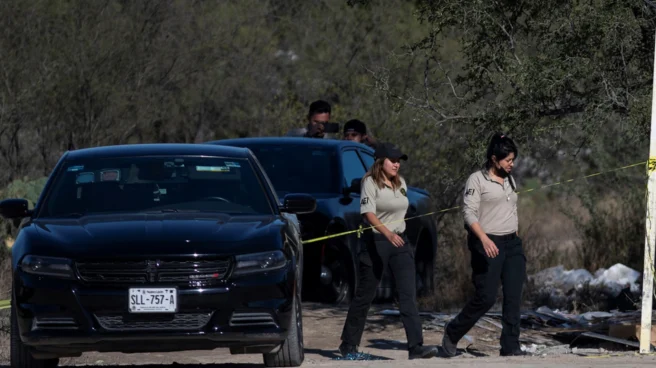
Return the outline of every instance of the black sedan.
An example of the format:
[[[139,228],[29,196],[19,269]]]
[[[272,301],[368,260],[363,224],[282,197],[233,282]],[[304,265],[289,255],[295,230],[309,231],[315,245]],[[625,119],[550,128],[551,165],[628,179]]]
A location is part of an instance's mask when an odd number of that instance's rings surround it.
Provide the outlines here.
[[[34,209],[28,209],[28,202],[22,199],[6,199],[0,203],[0,213],[6,218],[23,218],[12,252],[11,367],[55,367],[61,357],[77,356],[86,351],[115,352],[145,352],[229,348],[233,354],[255,353],[263,354],[265,366],[299,366],[304,360],[301,305],[303,250],[296,213],[312,212],[316,206],[315,200],[307,195],[289,193],[280,201],[265,173],[250,151],[242,148],[192,144],[145,144],[93,148],[67,152],[57,163]]]

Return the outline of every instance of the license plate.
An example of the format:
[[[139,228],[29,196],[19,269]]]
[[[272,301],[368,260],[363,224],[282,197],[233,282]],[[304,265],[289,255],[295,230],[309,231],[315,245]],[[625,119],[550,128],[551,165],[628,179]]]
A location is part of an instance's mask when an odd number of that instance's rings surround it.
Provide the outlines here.
[[[129,288],[129,295],[128,308],[131,313],[173,313],[177,312],[177,290],[174,288]]]

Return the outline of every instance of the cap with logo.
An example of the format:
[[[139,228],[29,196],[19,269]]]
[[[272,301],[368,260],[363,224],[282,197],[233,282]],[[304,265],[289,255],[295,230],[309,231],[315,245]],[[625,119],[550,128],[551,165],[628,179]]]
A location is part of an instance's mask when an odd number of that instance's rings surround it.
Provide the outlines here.
[[[377,144],[374,154],[376,158],[382,158],[397,159],[408,160],[408,156],[400,151],[395,145],[385,142],[387,143],[381,143]]]

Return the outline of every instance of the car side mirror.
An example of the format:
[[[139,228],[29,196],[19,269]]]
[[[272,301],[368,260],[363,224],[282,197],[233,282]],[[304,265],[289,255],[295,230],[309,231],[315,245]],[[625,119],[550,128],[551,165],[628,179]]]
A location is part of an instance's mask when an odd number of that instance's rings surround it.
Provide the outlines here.
[[[311,213],[316,210],[316,199],[312,196],[308,194],[298,193],[292,193],[284,196],[283,200],[283,204],[281,208],[281,212],[297,213],[295,214]]]
[[[344,197],[348,197],[350,193],[353,193],[360,194],[361,190],[361,183],[362,179],[361,178],[357,178],[352,180],[350,186],[343,189],[343,193]]]
[[[357,179],[353,179],[350,186],[350,192],[360,194],[361,192],[361,186],[362,178],[355,178]]]
[[[25,199],[7,199],[0,202],[0,215],[6,219],[17,219],[31,216],[32,211],[28,209],[28,201]]]

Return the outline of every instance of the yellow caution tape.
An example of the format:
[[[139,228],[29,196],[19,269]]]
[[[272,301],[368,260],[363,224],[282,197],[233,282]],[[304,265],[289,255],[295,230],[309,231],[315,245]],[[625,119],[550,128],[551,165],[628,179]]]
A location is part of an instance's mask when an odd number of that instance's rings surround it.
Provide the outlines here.
[[[650,158],[648,162],[648,169],[647,171],[648,175],[656,171],[656,158]]]
[[[650,159],[649,161],[645,161],[624,166],[609,170],[598,172],[577,178],[570,179],[554,183],[541,186],[542,187],[528,189],[523,191],[515,192],[518,194],[526,193],[572,182],[576,180],[584,179],[630,168],[642,165],[649,164],[649,170],[656,170],[656,159]],[[374,229],[376,226],[371,226],[364,228],[360,225],[358,229],[332,234],[302,241],[303,244],[308,244],[326,240],[356,233],[357,233],[358,239],[365,230]],[[418,218],[446,212],[460,208],[460,206],[456,206],[411,217],[400,220],[394,221],[379,225],[378,226],[382,226]]]

